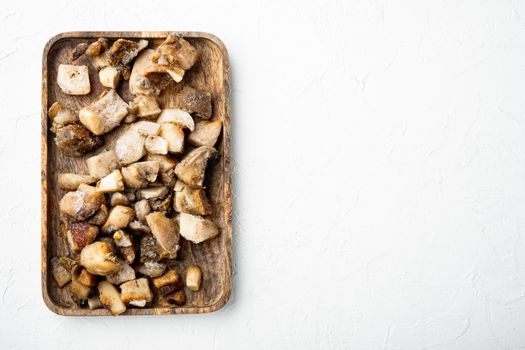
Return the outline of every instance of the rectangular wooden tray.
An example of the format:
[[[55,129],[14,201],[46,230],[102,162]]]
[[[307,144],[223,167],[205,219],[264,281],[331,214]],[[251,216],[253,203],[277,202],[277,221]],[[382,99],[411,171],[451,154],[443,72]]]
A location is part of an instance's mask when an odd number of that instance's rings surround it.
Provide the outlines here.
[[[208,196],[214,209],[213,219],[220,228],[219,237],[196,245],[183,240],[179,256],[181,261],[174,267],[181,273],[186,265],[197,264],[203,271],[202,289],[197,292],[186,292],[187,302],[181,307],[129,308],[124,315],[153,315],[213,312],[227,304],[232,288],[232,214],[230,132],[230,81],[227,51],[223,43],[216,37],[208,33],[194,32],[169,32],[183,36],[198,49],[200,57],[197,63],[185,75],[182,84],[190,84],[196,88],[211,92],[213,103],[213,120],[223,120],[223,130],[216,147],[220,154],[219,159],[211,165],[207,175],[206,183]],[[52,103],[58,100],[77,111],[97,98],[103,89],[99,82],[98,75],[85,58],[78,59],[74,64],[86,64],[90,69],[91,93],[85,96],[72,96],[62,93],[56,83],[57,65],[71,63],[69,56],[72,49],[80,42],[91,41],[99,37],[105,37],[111,40],[119,38],[138,39],[142,38],[150,40],[150,47],[158,46],[168,34],[168,32],[70,32],[59,34],[48,41],[43,52],[41,134],[41,150],[42,154],[41,173],[42,224],[41,247],[41,280],[43,299],[50,310],[61,315],[82,315],[86,316],[111,315],[107,309],[90,310],[76,306],[71,300],[68,294],[68,286],[59,289],[49,270],[50,258],[67,254],[67,245],[60,229],[58,202],[65,192],[57,187],[57,174],[61,172],[72,172],[87,173],[85,158],[93,154],[80,158],[67,157],[58,152],[53,140],[54,135],[49,130],[48,125],[47,110]],[[122,82],[117,92],[128,102],[134,97],[128,93],[127,82]],[[170,107],[171,95],[169,89],[159,97],[161,108]],[[110,147],[119,131],[105,135],[105,145]]]

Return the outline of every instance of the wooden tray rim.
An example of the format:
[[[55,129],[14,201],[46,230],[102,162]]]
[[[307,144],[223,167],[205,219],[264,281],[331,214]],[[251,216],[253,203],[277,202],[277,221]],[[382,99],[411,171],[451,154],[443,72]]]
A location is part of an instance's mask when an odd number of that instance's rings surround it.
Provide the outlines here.
[[[47,259],[48,235],[48,201],[47,190],[48,186],[47,169],[48,136],[47,113],[47,63],[48,55],[53,45],[62,40],[72,38],[76,39],[105,37],[110,38],[162,38],[170,34],[180,35],[185,37],[207,39],[218,47],[222,55],[225,107],[223,125],[223,146],[224,196],[225,200],[224,207],[224,217],[226,224],[226,232],[221,232],[227,238],[225,267],[229,283],[225,284],[221,297],[214,304],[203,307],[158,307],[143,309],[129,309],[122,315],[156,315],[209,313],[219,310],[228,303],[232,290],[232,219],[231,164],[230,129],[231,119],[231,95],[230,72],[227,48],[217,36],[206,32],[192,31],[93,31],[82,32],[78,31],[60,33],[50,38],[44,47],[42,61],[41,136],[41,285],[42,295],[45,305],[55,314],[63,316],[112,316],[108,309],[91,310],[87,309],[73,309],[65,308],[54,303],[48,293],[47,283],[48,277]]]

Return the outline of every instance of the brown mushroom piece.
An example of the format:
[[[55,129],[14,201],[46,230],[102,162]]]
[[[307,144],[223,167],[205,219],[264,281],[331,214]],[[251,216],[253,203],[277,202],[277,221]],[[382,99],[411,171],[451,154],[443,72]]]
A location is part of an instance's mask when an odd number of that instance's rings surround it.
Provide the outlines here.
[[[199,117],[203,119],[207,119],[211,118],[212,114],[212,105],[211,94],[194,88],[190,86],[185,86],[181,91],[176,97],[176,105],[180,108],[194,114]]]
[[[166,295],[174,292],[179,290],[183,288],[183,281],[179,274],[178,274],[176,270],[169,270],[163,275],[159,277],[152,279],[152,282],[156,290],[162,295]]]
[[[93,273],[91,274],[106,276],[117,272],[122,268],[122,264],[118,261],[111,244],[104,242],[99,242],[97,241],[83,248],[80,255],[80,264],[86,268],[88,272]]]
[[[80,184],[85,184],[90,185],[96,182],[97,178],[91,175],[80,174],[70,173],[59,173],[57,179],[58,186],[62,189],[69,190],[77,190]]]
[[[159,162],[155,161],[144,161],[140,162],[134,163],[122,169],[122,173],[126,186],[130,188],[137,189],[143,188],[147,187],[149,183],[154,182],[157,178],[159,170]]]
[[[122,268],[118,271],[112,274],[106,276],[106,280],[111,283],[115,285],[119,285],[123,283],[128,281],[133,280],[136,278],[135,271],[129,264],[125,263],[126,264],[122,264]]]
[[[147,234],[151,233],[151,229],[147,225],[142,222],[138,220],[133,220],[128,226],[128,227],[132,232],[133,234],[138,235]]]
[[[99,209],[94,215],[89,218],[88,223],[99,226],[104,224],[106,221],[109,214],[109,210],[105,204],[102,204]]]
[[[101,97],[86,107],[82,108],[79,112],[79,119],[82,124],[95,135],[102,135],[107,133],[117,127],[128,112],[128,104],[117,94],[115,90],[110,90]]]
[[[204,241],[215,237],[219,234],[219,230],[217,226],[214,222],[209,219],[200,216],[184,213],[180,213],[178,217],[178,221],[180,229],[180,235],[186,239],[195,243],[199,243]]]
[[[102,227],[102,231],[106,233],[112,233],[120,229],[126,228],[133,219],[134,215],[134,210],[130,207],[119,205],[117,205],[110,210],[108,218]]]
[[[146,215],[146,220],[148,225],[151,229],[153,235],[158,242],[168,253],[172,254],[176,254],[179,248],[179,229],[176,223],[173,219],[167,218],[164,213],[158,212],[154,212]]]
[[[87,269],[83,268],[80,271],[80,272],[76,278],[77,281],[82,284],[89,287],[93,287],[97,285],[97,280],[96,276],[87,271]]]
[[[58,129],[66,125],[73,124],[78,124],[78,116],[72,111],[61,104],[60,102],[56,101],[50,107],[48,111],[48,116],[52,123],[50,130],[55,133],[59,130]]]
[[[123,303],[139,307],[143,307],[149,302],[153,301],[153,295],[150,289],[148,281],[146,278],[140,278],[135,280],[131,280],[122,284],[120,287],[122,292],[121,295],[121,299]]]
[[[72,259],[65,257],[55,257],[51,259],[51,272],[58,286],[62,287],[71,281],[72,276],[71,275],[72,268],[76,265],[76,262]]]
[[[80,305],[84,303],[88,298],[91,292],[91,288],[88,286],[83,284],[78,280],[82,270],[81,266],[74,266],[71,271],[72,279],[70,285],[70,290],[71,296],[74,302]]]
[[[137,42],[125,39],[117,39],[113,44],[109,50],[108,55],[109,61],[111,65],[127,65],[138,55],[141,50],[145,49],[148,45],[148,41],[143,39],[142,39]]]
[[[145,75],[147,76],[153,73],[166,73],[176,82],[180,82],[182,79],[186,70],[190,69],[195,63],[198,57],[198,51],[189,42],[182,38],[173,35],[169,35],[166,39],[157,49],[151,58],[153,64],[145,69]]]
[[[85,52],[85,54],[91,57],[99,56],[100,55],[106,51],[109,47],[109,43],[107,39],[105,38],[98,38],[95,42],[91,43],[87,48]]]
[[[115,150],[107,150],[100,153],[94,156],[87,158],[86,162],[88,169],[89,174],[99,179],[100,179],[108,175],[115,170],[122,168],[114,151]]]
[[[131,235],[122,230],[118,230],[113,234],[113,238],[115,246],[120,256],[124,259],[126,263],[130,264],[134,262],[135,258],[135,246]]]
[[[126,311],[126,306],[121,300],[121,296],[118,290],[115,286],[110,283],[106,281],[101,281],[98,285],[99,298],[101,303],[109,309],[112,315],[116,316]]]
[[[77,157],[92,151],[102,145],[102,139],[95,135],[79,124],[75,123],[76,124],[69,124],[58,128],[55,132],[55,142],[57,146],[65,155]]]
[[[185,275],[185,283],[187,288],[195,292],[199,290],[201,285],[202,277],[202,273],[201,269],[197,266],[195,265],[191,265],[186,268]]]
[[[81,221],[86,219],[96,213],[99,209],[104,200],[104,195],[96,190],[96,188],[85,184],[80,184],[77,190],[66,193],[62,198],[59,203],[60,212],[74,219]]]
[[[211,213],[211,206],[206,196],[205,192],[201,189],[196,188],[192,188],[183,182],[178,180],[174,188],[174,207],[175,211],[179,212],[183,212],[196,215],[207,215]]]
[[[213,147],[217,141],[222,129],[222,121],[218,120],[214,121],[209,121],[203,120],[196,123],[195,130],[191,132],[188,136],[188,142],[192,145],[196,147],[204,146]]]
[[[153,236],[149,235],[144,235],[141,240],[140,245],[140,262],[144,263],[148,261],[155,261],[157,262],[164,259],[174,259],[177,257],[175,252],[171,254],[164,249]]]
[[[171,304],[176,304],[174,305],[180,306],[184,305],[186,301],[186,297],[183,289],[180,290],[168,295],[165,297],[167,302]]]
[[[72,252],[76,253],[80,253],[81,251],[86,245],[91,244],[95,240],[99,230],[97,226],[84,222],[74,222],[68,225],[68,229],[66,233],[67,241]]]
[[[189,152],[175,168],[175,173],[179,179],[194,188],[202,188],[203,185],[206,167],[210,159],[216,157],[217,152],[213,147],[203,146]]]
[[[172,203],[172,197],[173,197],[171,192],[170,191],[167,195],[155,198],[149,199],[149,203],[151,208],[152,208],[152,211],[156,211],[161,212],[165,214],[167,214],[171,213]]]
[[[88,47],[88,44],[83,42],[84,43],[79,43],[71,53],[71,60],[74,61],[84,54]]]

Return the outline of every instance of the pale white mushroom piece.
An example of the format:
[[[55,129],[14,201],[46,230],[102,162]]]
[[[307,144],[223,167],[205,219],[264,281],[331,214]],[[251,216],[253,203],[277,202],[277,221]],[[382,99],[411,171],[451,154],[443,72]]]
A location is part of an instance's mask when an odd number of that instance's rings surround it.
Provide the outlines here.
[[[146,278],[140,278],[135,280],[131,280],[122,284],[120,287],[122,292],[121,295],[121,299],[123,303],[128,304],[135,306],[142,307],[148,302],[153,301],[153,295],[150,289],[148,281]]]
[[[95,182],[97,178],[91,175],[80,174],[70,173],[60,173],[57,179],[58,185],[61,189],[72,190],[77,190],[80,184],[87,184],[89,185]]]
[[[126,311],[126,306],[121,300],[121,296],[117,288],[112,284],[106,281],[101,281],[98,286],[99,296],[100,302],[109,309],[111,313],[115,316],[121,314]]]
[[[172,123],[162,123],[160,129],[160,135],[163,139],[167,141],[168,145],[168,151],[172,153],[181,153],[184,148],[184,141],[185,135],[182,126],[178,124]]]
[[[133,280],[136,278],[135,270],[128,264],[124,263],[123,265],[122,263],[122,268],[118,271],[112,274],[106,276],[106,280],[111,283],[115,285],[119,285],[123,283],[128,281]]]
[[[57,82],[62,91],[63,92],[70,95],[85,95],[89,94],[91,90],[90,87],[89,74],[88,67],[84,65],[72,65],[60,64],[58,68],[57,78]]]
[[[165,186],[153,186],[155,187],[150,187],[143,189],[142,188],[139,192],[141,200],[142,199],[153,199],[157,198],[164,197],[169,193],[168,188]]]
[[[59,206],[60,212],[68,216],[77,220],[84,220],[96,213],[101,206],[104,200],[104,195],[97,191],[95,187],[84,184],[80,184],[77,190],[65,194],[59,202]]]
[[[94,156],[87,158],[86,162],[88,169],[89,174],[99,179],[100,179],[106,176],[116,169],[120,169],[121,166],[114,151],[113,150],[109,150],[100,153]]]
[[[144,73],[147,68],[153,65],[151,58],[155,51],[152,49],[145,49],[138,55],[134,62],[129,81],[129,86],[130,92],[136,95],[142,94],[145,95],[158,95],[160,91],[152,85],[150,80],[146,78]]]
[[[197,291],[200,289],[202,278],[202,273],[201,269],[197,266],[195,265],[191,265],[186,268],[185,275],[185,283],[188,289],[192,290],[193,291]]]
[[[129,206],[130,204],[129,198],[124,194],[119,192],[116,192],[111,195],[110,202],[111,207],[113,207],[119,205]]]
[[[128,113],[128,104],[113,90],[109,90],[106,94],[88,106],[83,108],[79,112],[79,118],[81,123],[95,135],[102,135],[112,130],[120,124],[122,120]]]
[[[120,170],[115,170],[103,178],[97,183],[97,189],[99,192],[106,193],[122,191],[125,189],[122,174]]]
[[[130,188],[137,189],[143,188],[147,187],[150,182],[154,182],[157,178],[159,170],[159,162],[155,161],[145,161],[141,162],[134,163],[126,167],[122,168],[122,173],[126,186]]]
[[[97,241],[84,247],[81,252],[80,257],[80,264],[87,269],[87,271],[93,274],[105,276],[115,273],[121,269],[122,265],[118,260],[112,248],[111,244]]]
[[[117,230],[113,235],[113,239],[116,247],[131,247],[133,244],[131,236],[129,234],[122,230]]]
[[[179,109],[163,109],[157,121],[158,124],[169,123],[176,123],[184,127],[185,127],[191,131],[193,131],[195,127],[194,121],[191,115],[187,112],[183,110]]]
[[[213,147],[203,146],[189,152],[184,158],[175,168],[175,173],[179,179],[194,188],[202,188],[203,185],[206,167],[210,159],[216,156],[217,152]]]
[[[188,142],[192,145],[198,147],[202,146],[206,146],[213,147],[217,141],[222,129],[222,121],[219,120],[215,121],[209,121],[203,120],[196,123],[195,130],[191,132],[188,136]]]
[[[203,189],[193,188],[178,180],[177,181],[174,188],[175,195],[174,200],[174,209],[178,212],[183,212],[198,215],[207,215],[211,213],[211,206]]]
[[[134,210],[128,206],[117,205],[110,210],[108,218],[102,227],[102,231],[107,233],[111,233],[123,228],[127,227],[132,220],[134,216]]]
[[[94,296],[87,299],[88,306],[90,310],[100,309],[102,306],[102,304],[98,296]]]
[[[176,253],[179,248],[179,230],[177,224],[174,219],[167,218],[165,214],[161,212],[154,212],[147,215],[146,218],[147,223],[151,229],[153,235],[159,244],[169,253]]]
[[[144,222],[145,222],[146,218],[147,215],[151,212],[151,208],[149,204],[148,200],[144,199],[141,200],[136,202],[134,206],[136,217],[139,221]]]
[[[120,72],[116,67],[108,66],[103,68],[99,71],[99,78],[100,82],[103,86],[111,89],[115,89],[118,87],[120,80],[120,76],[121,76]]]
[[[138,272],[149,277],[154,278],[163,275],[166,270],[167,266],[165,264],[153,261],[147,261],[137,267],[136,270]]]
[[[164,155],[168,153],[168,143],[166,140],[159,136],[147,136],[146,140],[145,141],[145,147],[147,152],[151,154],[159,154]]]
[[[153,136],[158,135],[160,127],[157,123],[146,121],[140,121],[130,125],[128,129],[116,140],[115,147],[115,152],[119,161],[123,164],[130,164],[137,161],[146,154],[145,144],[145,140],[148,135]]]
[[[133,101],[137,108],[137,116],[142,117],[148,119],[154,119],[162,112],[154,96],[150,95],[137,95]]]
[[[219,230],[217,226],[214,222],[209,219],[200,216],[184,213],[179,213],[178,219],[180,230],[180,235],[186,239],[195,243],[199,243],[204,241],[215,237],[219,234]]]
[[[177,160],[170,156],[164,155],[151,154],[147,154],[145,158],[148,161],[155,161],[159,162],[161,172],[166,172],[170,170],[174,169],[178,162]]]

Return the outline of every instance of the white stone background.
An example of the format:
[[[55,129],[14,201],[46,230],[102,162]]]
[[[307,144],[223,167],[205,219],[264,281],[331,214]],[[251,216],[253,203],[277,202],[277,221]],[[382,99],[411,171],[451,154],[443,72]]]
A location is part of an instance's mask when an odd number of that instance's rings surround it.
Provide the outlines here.
[[[0,223],[0,349],[128,349],[135,348],[230,349],[525,349],[525,2],[488,0],[438,1],[148,1],[4,1],[0,3]],[[46,41],[56,33],[75,30],[199,30],[217,34],[229,49],[233,88],[232,122],[234,157],[234,291],[228,305],[214,314],[182,316],[101,318],[67,318],[52,314],[42,302],[40,286],[40,130],[41,54]]]

